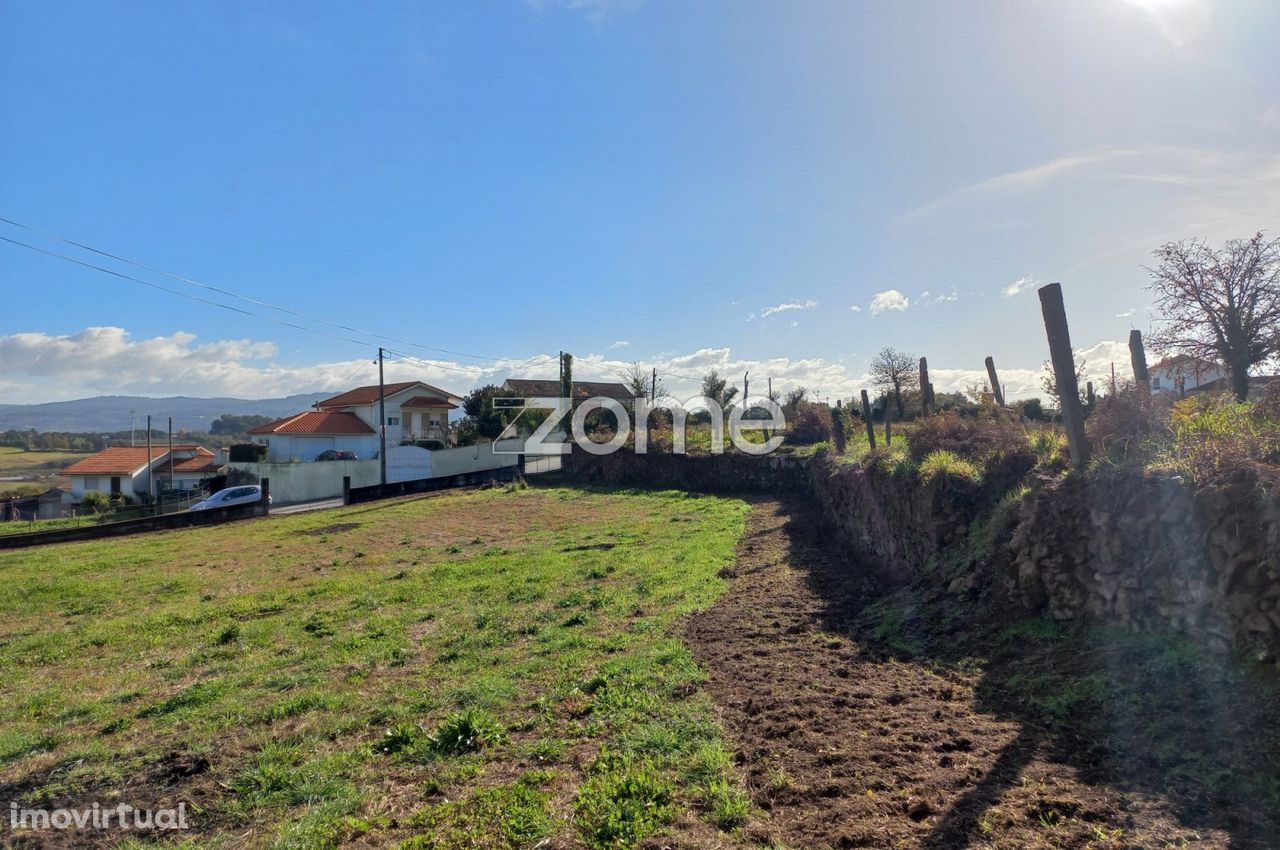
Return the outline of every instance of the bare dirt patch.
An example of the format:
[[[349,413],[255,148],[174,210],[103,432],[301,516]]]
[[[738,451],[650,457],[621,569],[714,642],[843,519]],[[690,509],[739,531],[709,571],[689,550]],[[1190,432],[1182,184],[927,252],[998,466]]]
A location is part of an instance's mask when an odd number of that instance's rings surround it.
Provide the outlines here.
[[[764,812],[748,828],[757,841],[795,848],[1130,848],[1163,847],[1258,848],[1277,846],[1276,789],[1256,788],[1274,775],[1276,716],[1248,681],[1208,679],[1191,666],[1132,691],[1132,679],[1154,676],[1152,660],[1071,637],[1041,641],[1032,636],[1010,639],[1012,623],[1026,616],[941,592],[907,590],[888,597],[861,569],[829,554],[816,512],[803,503],[756,503],[740,546],[731,590],[715,606],[686,622],[686,638],[702,668],[755,803]]]

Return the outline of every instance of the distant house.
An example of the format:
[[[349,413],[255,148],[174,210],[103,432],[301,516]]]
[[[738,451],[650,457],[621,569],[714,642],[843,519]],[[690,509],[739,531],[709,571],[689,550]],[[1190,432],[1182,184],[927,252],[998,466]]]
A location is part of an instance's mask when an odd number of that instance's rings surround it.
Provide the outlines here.
[[[1160,361],[1148,369],[1152,394],[1173,393],[1180,396],[1193,391],[1202,391],[1203,387],[1225,379],[1229,383],[1228,371],[1218,363],[1185,355],[1178,355]]]
[[[166,489],[184,490],[193,489],[204,479],[218,474],[221,466],[215,453],[199,445],[175,445],[171,455],[167,445],[152,445],[149,458],[147,446],[112,446],[64,469],[61,474],[70,482],[70,487],[62,496],[64,502],[79,502],[89,491],[140,498],[150,493],[154,495]]]
[[[316,403],[314,409],[249,429],[248,433],[253,442],[268,446],[268,460],[274,462],[313,461],[326,451],[353,452],[362,460],[375,458],[381,446],[378,431],[380,389],[378,385],[359,387]],[[387,426],[386,442],[389,448],[407,442],[436,443],[442,448],[448,445],[448,411],[456,409],[463,400],[458,395],[420,381],[386,383],[382,390]]]
[[[573,392],[575,401],[580,402],[595,397],[610,398],[623,404],[626,409],[631,410],[634,400],[634,396],[629,388],[622,383],[612,382],[573,381]],[[554,379],[507,379],[499,389],[511,398],[561,397],[561,381]]]
[[[1230,377],[1225,377],[1199,385],[1186,391],[1190,394],[1207,394],[1232,393],[1233,389]],[[1273,386],[1280,386],[1280,376],[1249,376],[1249,396],[1251,400]]]

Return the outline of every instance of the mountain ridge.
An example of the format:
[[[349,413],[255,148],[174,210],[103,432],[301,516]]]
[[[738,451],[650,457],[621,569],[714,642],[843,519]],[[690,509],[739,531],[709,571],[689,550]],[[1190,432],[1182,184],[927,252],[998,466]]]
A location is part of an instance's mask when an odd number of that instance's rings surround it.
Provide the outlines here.
[[[230,397],[213,397],[173,396],[158,398],[122,395],[104,396],[30,404],[0,404],[0,431],[14,430],[59,431],[83,433],[125,431],[132,427],[145,428],[146,415],[152,415],[152,428],[166,428],[168,416],[173,416],[175,431],[207,431],[214,420],[224,414],[269,416],[279,418],[306,410],[317,401],[333,396],[332,392],[294,394],[281,398],[241,399]]]

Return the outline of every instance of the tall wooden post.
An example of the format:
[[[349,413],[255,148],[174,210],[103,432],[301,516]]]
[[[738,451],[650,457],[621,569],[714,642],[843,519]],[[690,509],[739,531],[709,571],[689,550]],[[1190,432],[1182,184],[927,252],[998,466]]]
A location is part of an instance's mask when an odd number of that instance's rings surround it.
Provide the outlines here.
[[[1096,400],[1093,382],[1089,380],[1086,384],[1086,401],[1089,408],[1094,407]]]
[[[864,421],[869,442],[870,449],[874,450],[876,447],[876,439],[873,421],[872,420],[872,412],[867,391],[865,389],[861,391],[861,398]]]
[[[832,433],[835,452],[840,455],[844,454],[846,450],[846,440],[844,430],[844,412],[838,399],[836,408],[830,408],[832,423]]]
[[[1150,394],[1150,382],[1141,333],[1137,328],[1130,331],[1129,345],[1135,381],[1140,389],[1145,389],[1148,395]]]
[[[997,405],[1003,407],[1005,403],[1003,391],[998,379],[993,357],[989,356],[985,358],[985,363],[994,399]]]
[[[892,413],[892,398],[886,396],[884,411],[884,421],[885,439],[886,447],[891,446],[892,432],[891,433]]]
[[[931,393],[931,386],[928,373],[927,358],[921,357],[919,361],[919,380],[921,399],[921,410],[922,416],[928,416],[932,402]]]
[[[1073,354],[1061,287],[1060,283],[1052,283],[1038,289],[1047,336],[1064,425],[1067,435],[1070,455],[1074,466],[1080,469],[1089,463],[1090,452],[1084,428],[1084,412],[1081,404]]]

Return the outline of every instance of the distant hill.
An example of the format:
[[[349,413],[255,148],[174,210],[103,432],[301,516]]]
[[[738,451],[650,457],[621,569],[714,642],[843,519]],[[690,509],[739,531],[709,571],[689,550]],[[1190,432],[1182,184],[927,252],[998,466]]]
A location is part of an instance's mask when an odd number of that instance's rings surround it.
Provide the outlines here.
[[[151,398],[128,396],[109,396],[27,405],[0,404],[0,431],[11,430],[61,431],[86,433],[123,431],[130,429],[130,411],[134,412],[136,427],[145,428],[147,414],[153,415],[152,428],[166,429],[168,416],[173,416],[174,431],[207,431],[214,420],[223,414],[260,415],[278,418],[308,409],[315,401],[330,397],[334,393],[311,393],[272,399],[200,398],[182,396],[163,398]]]

